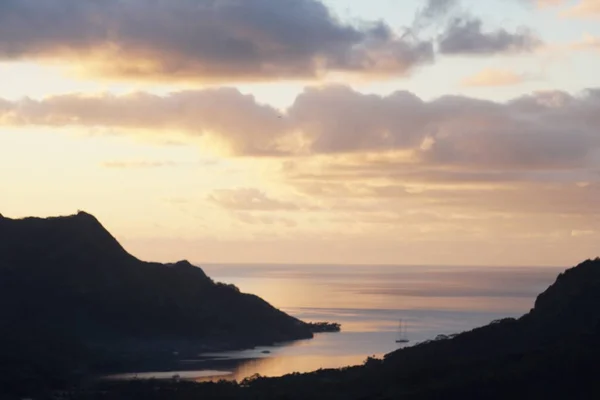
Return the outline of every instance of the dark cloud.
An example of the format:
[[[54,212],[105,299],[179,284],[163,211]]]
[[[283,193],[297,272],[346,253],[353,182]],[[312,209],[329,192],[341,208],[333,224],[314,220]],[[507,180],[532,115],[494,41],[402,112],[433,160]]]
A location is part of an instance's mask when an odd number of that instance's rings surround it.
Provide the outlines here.
[[[203,81],[230,79],[246,80],[314,77],[326,71],[403,75],[415,66],[433,61],[433,45],[427,42],[399,39],[384,22],[362,22],[359,27],[340,22],[322,2],[314,0],[44,0],[1,0],[0,5],[0,60],[36,60],[43,59],[82,62],[88,72],[115,77],[165,79],[191,79]]]
[[[458,54],[467,55],[486,55],[515,53],[532,51],[541,44],[541,40],[530,31],[525,28],[521,28],[516,32],[510,32],[504,29],[500,29],[488,31],[483,28],[484,23],[480,18],[473,16],[464,8],[461,0],[426,0],[424,5],[417,14],[407,36],[418,37],[423,37],[428,29],[433,27],[437,30],[443,27],[443,32],[434,39],[438,45],[439,54],[454,55]]]
[[[416,27],[421,28],[430,24],[438,21],[451,14],[457,10],[461,4],[461,0],[427,0],[424,7],[420,10],[415,19],[415,23]]]
[[[542,44],[541,40],[534,35],[530,30],[523,28],[516,32],[512,33],[502,28],[494,31],[487,32],[483,30],[483,24],[480,19],[468,17],[456,17],[448,26],[438,39],[439,53],[447,55],[489,55],[501,53],[513,53],[530,52],[534,50]]]
[[[513,33],[504,30],[484,31],[481,20],[468,16],[461,8],[461,0],[427,0],[403,35],[397,34],[383,21],[362,21],[352,24],[339,20],[323,2],[317,0],[0,0],[0,60],[52,61],[85,74],[120,79],[181,80],[207,82],[216,81],[244,81],[318,78],[330,72],[392,76],[401,76],[410,73],[414,68],[434,61],[434,42],[438,40],[440,54],[488,54],[532,51],[540,42],[532,33],[525,30]],[[437,38],[424,34],[428,27],[444,23],[452,19],[444,33]]]

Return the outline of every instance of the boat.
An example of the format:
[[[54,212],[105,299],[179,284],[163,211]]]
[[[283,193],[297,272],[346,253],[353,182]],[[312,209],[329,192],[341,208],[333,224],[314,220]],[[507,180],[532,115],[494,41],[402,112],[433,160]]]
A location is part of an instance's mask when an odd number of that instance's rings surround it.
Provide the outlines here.
[[[403,323],[402,319],[399,320],[398,336],[396,340],[396,343],[407,343],[410,341],[409,340],[406,333],[406,328]]]

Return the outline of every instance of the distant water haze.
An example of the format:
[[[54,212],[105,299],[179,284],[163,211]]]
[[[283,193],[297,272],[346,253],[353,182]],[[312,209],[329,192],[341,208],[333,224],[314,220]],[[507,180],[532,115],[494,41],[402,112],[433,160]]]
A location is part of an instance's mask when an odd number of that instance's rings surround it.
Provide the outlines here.
[[[320,309],[377,309],[410,310],[476,311],[483,311],[514,314],[528,311],[535,296],[548,286],[564,268],[549,267],[473,267],[391,266],[271,265],[208,265],[201,266],[213,279],[235,284],[243,291],[255,294],[283,309],[303,308]]]
[[[211,380],[226,378],[239,380],[257,373],[264,376],[279,376],[294,372],[308,372],[321,368],[335,368],[360,364],[369,356],[381,356],[402,346],[395,343],[400,318],[405,323],[410,345],[433,338],[439,334],[452,334],[486,324],[495,319],[520,316],[532,308],[537,295],[546,289],[565,268],[547,267],[478,267],[385,266],[281,265],[227,265],[205,264],[201,267],[216,281],[235,284],[244,292],[258,295],[275,306],[300,319],[310,322],[325,321],[342,323],[342,333],[316,335],[315,339],[250,350],[201,355],[198,360],[182,360],[183,371],[138,374],[137,377],[170,377],[177,372],[182,379]]]

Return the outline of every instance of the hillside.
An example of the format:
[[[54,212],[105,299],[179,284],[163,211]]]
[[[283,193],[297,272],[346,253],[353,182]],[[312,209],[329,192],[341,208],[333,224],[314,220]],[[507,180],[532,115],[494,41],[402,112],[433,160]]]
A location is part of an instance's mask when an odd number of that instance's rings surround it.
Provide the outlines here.
[[[77,399],[184,399],[221,397],[243,399],[453,399],[584,399],[597,398],[600,394],[600,383],[597,378],[600,353],[600,259],[587,261],[561,274],[553,285],[539,295],[532,310],[521,318],[495,321],[488,325],[448,338],[426,342],[388,354],[384,360],[369,359],[363,366],[334,370],[324,370],[306,374],[294,374],[279,378],[255,378],[238,386],[226,383],[206,385],[140,382],[102,386],[105,394],[82,393]]]
[[[240,293],[235,287],[215,283],[198,268],[184,261],[173,264],[145,263],[128,254],[110,234],[90,214],[81,213],[68,217],[14,220],[0,217],[0,387],[20,398],[36,387],[40,393],[49,388],[67,387],[78,381],[72,371],[85,373],[86,369],[115,365],[115,360],[129,362],[143,355],[151,354],[166,360],[174,350],[193,353],[207,346],[218,348],[245,346],[282,340],[310,337],[319,324],[312,326],[280,312],[257,297]],[[186,382],[112,382],[79,387],[72,399],[186,399],[205,398],[259,399],[507,399],[585,399],[599,397],[600,387],[597,378],[600,344],[600,259],[586,261],[562,273],[550,287],[538,296],[530,312],[517,319],[508,318],[450,337],[426,342],[388,354],[383,360],[368,359],[363,366],[270,378],[250,379],[239,385],[234,383],[197,384]],[[325,324],[322,328],[333,329],[336,324]]]
[[[166,357],[175,352],[195,354],[204,349],[238,348],[313,337],[309,325],[278,310],[254,295],[240,293],[236,287],[213,282],[202,270],[186,261],[169,264],[143,262],[128,253],[92,215],[81,212],[72,216],[42,219],[38,218],[11,219],[0,216],[0,349],[0,362],[5,365],[7,359],[23,361],[24,368],[29,368],[28,359],[53,360],[50,353],[69,366],[73,360],[89,360],[92,354],[100,354],[103,359],[109,360],[142,357]],[[80,368],[89,368],[88,363],[83,362]]]

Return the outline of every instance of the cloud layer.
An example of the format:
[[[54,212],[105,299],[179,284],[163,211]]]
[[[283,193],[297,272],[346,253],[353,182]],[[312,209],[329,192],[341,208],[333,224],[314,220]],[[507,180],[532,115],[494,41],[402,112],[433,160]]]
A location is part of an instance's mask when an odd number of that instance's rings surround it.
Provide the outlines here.
[[[238,162],[255,163],[258,156],[271,166],[271,179],[282,184],[283,191],[274,194],[260,187],[228,188],[213,191],[206,198],[210,204],[224,210],[237,221],[255,227],[274,224],[297,229],[337,229],[341,226],[352,226],[345,235],[374,231],[381,235],[390,230],[414,240],[460,234],[466,240],[479,240],[490,235],[529,235],[581,237],[581,232],[595,232],[600,216],[600,89],[589,89],[576,95],[560,91],[538,92],[505,102],[494,102],[462,96],[446,96],[429,101],[403,91],[384,96],[362,94],[344,86],[326,86],[306,89],[287,110],[281,112],[233,89],[186,91],[163,96],[140,93],[120,96],[110,95],[93,96],[67,95],[38,100],[0,101],[0,124],[13,126],[111,128],[111,133],[146,135],[168,139],[175,134],[189,138],[190,144],[205,139],[225,145],[230,155],[243,157]]]
[[[250,80],[280,78],[310,78],[329,71],[402,75],[417,65],[432,62],[433,51],[431,43],[399,39],[384,22],[365,22],[358,26],[351,26],[336,19],[324,4],[316,0],[53,0],[41,2],[32,0],[3,0],[0,4],[0,58],[6,60],[64,59],[84,61],[86,71],[111,77],[211,80],[234,79]]]
[[[87,96],[74,94],[51,97],[41,100],[24,99],[19,101],[0,100],[0,124],[16,126],[70,126],[118,128],[124,132],[142,130],[150,134],[167,136],[172,131],[182,132],[190,138],[208,138],[225,145],[230,154],[242,156],[290,156],[406,152],[404,163],[425,163],[436,166],[450,166],[540,170],[558,168],[581,168],[598,164],[600,144],[600,90],[590,89],[578,95],[557,91],[534,93],[502,103],[459,96],[446,96],[427,102],[409,92],[401,91],[385,96],[363,94],[345,86],[326,86],[318,88],[307,88],[283,114],[271,106],[259,104],[254,97],[242,94],[236,89],[220,89],[177,92],[164,96],[141,93],[120,96],[114,95]]]
[[[2,0],[0,4],[0,60],[51,61],[73,68],[79,68],[81,73],[110,78],[201,81],[242,81],[319,78],[330,72],[341,73],[394,76],[406,75],[416,67],[434,62],[436,39],[441,54],[489,54],[532,51],[540,41],[527,31],[513,33],[503,30],[484,30],[480,19],[459,13],[457,0],[429,0],[419,11],[409,34],[399,34],[383,21],[361,21],[351,24],[340,20],[320,0],[49,0],[41,2],[33,0]],[[434,23],[438,24],[449,15],[455,17],[438,39],[423,34],[422,29]]]

